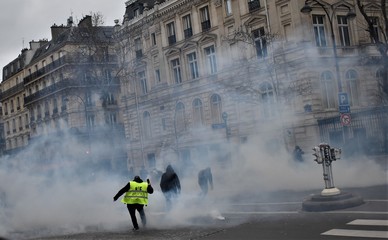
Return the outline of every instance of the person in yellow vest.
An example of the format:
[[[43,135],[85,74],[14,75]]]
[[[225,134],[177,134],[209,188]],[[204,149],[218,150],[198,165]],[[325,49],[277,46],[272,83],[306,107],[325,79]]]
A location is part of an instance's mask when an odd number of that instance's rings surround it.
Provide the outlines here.
[[[132,221],[134,231],[139,230],[139,227],[136,216],[136,210],[139,212],[143,226],[144,228],[146,225],[146,216],[144,210],[144,205],[148,205],[148,194],[152,194],[154,190],[148,178],[146,183],[142,180],[139,176],[135,176],[132,182],[131,181],[118,192],[113,198],[114,202],[121,196],[125,193],[125,194],[121,201],[122,202],[127,205],[128,210]]]

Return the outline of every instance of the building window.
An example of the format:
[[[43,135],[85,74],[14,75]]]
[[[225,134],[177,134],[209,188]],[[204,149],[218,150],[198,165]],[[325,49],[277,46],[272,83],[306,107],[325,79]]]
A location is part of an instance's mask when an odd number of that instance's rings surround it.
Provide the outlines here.
[[[12,119],[12,125],[13,133],[16,133],[16,120],[14,119]]]
[[[268,55],[267,50],[267,44],[265,32],[264,27],[262,27],[253,31],[252,32],[254,39],[255,44],[256,52],[258,58],[263,58],[267,56]]]
[[[229,0],[224,0],[225,12],[227,16],[233,15],[232,14],[232,4],[231,2],[233,1]]]
[[[248,0],[248,4],[249,12],[255,11],[256,10],[260,8],[260,1],[258,0]]]
[[[95,125],[95,116],[92,114],[87,114],[87,128],[89,129],[93,129]]]
[[[19,126],[19,130],[20,132],[23,128],[23,125],[22,118],[23,117],[19,116],[19,122],[18,120],[19,124],[18,122]]]
[[[325,33],[324,20],[324,16],[322,15],[314,15],[312,16],[313,20],[313,24],[316,46],[320,47],[324,47],[327,46],[326,38]]]
[[[171,45],[175,43],[176,43],[176,39],[175,32],[174,22],[170,22],[172,23],[167,24],[167,31],[168,41],[169,45]]]
[[[167,119],[166,118],[162,118],[162,130],[165,131],[167,130]]]
[[[140,38],[136,38],[134,41],[135,49],[136,58],[138,59],[142,57],[143,56],[142,51],[142,47],[141,40]]]
[[[160,71],[161,70],[157,69],[155,71],[155,83],[157,84],[161,82]]]
[[[108,125],[112,125],[112,126],[116,124],[117,122],[117,118],[116,113],[108,113],[106,116],[106,124]]]
[[[211,103],[211,112],[212,122],[213,124],[222,123],[222,121],[223,121],[221,116],[222,112],[221,97],[217,94],[213,94],[211,97],[210,101]]]
[[[203,106],[201,100],[199,98],[195,98],[193,102],[193,124],[195,127],[199,127],[203,125]]]
[[[150,113],[146,111],[143,114],[143,125],[144,137],[147,139],[151,138],[151,120]]]
[[[179,58],[172,60],[171,63],[173,76],[176,84],[178,84],[182,83],[181,73],[180,64]]]
[[[187,15],[182,18],[183,19],[183,23],[184,35],[185,39],[190,38],[193,34],[192,27],[191,18],[190,14]]]
[[[347,18],[346,16],[339,16],[337,17],[338,23],[339,32],[340,38],[341,46],[350,46],[350,42],[349,29]]]
[[[93,104],[92,94],[91,91],[87,91],[86,93],[85,91],[85,101],[87,106],[92,106]]]
[[[321,87],[323,100],[323,104],[324,108],[335,108],[335,99],[334,92],[335,94],[334,81],[333,76],[331,72],[327,71],[326,71],[321,74]]]
[[[185,108],[183,103],[181,102],[180,102],[176,105],[175,120],[175,127],[177,132],[180,132],[185,130]]]
[[[10,101],[11,113],[15,112],[14,111],[14,104],[13,100]]]
[[[20,110],[20,99],[21,98],[17,97],[17,110]]]
[[[200,9],[200,13],[201,23],[202,31],[206,31],[210,29],[211,27],[210,17],[209,12],[208,6],[206,6]]]
[[[8,105],[6,102],[4,105],[4,115],[8,115]]]
[[[151,42],[152,46],[155,46],[156,44],[156,34],[155,33],[151,33]]]
[[[263,104],[263,114],[265,118],[270,118],[276,115],[275,100],[274,92],[273,88],[271,84],[267,82],[263,82],[259,87],[261,95],[261,100]]]
[[[141,93],[143,94],[147,94],[148,90],[146,76],[145,71],[142,71],[138,73],[139,82],[140,82]]]
[[[190,73],[190,79],[195,79],[199,77],[198,68],[198,64],[196,54],[195,52],[188,54],[187,57]]]
[[[350,105],[354,106],[358,106],[359,104],[359,100],[358,81],[358,75],[356,71],[354,70],[348,70],[345,75],[347,88],[347,92],[349,96],[349,99]]]
[[[371,38],[371,42],[375,43],[376,42],[375,40],[379,41],[379,28],[380,30],[379,22],[379,18],[377,17],[369,17],[369,21],[372,23],[373,29],[373,33],[370,35],[375,35],[375,37],[373,38]]]
[[[217,64],[215,50],[214,46],[211,46],[204,49],[204,51],[206,56],[207,62],[208,70],[210,74],[215,74],[217,71]]]
[[[134,10],[134,17],[138,17],[140,14],[140,10],[141,9],[137,8],[135,9]]]

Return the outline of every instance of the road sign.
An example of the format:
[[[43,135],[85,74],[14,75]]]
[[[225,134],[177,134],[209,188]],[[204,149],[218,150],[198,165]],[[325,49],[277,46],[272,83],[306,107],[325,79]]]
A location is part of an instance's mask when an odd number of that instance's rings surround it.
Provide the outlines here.
[[[344,105],[349,105],[349,101],[347,93],[341,92],[342,93],[338,93],[338,98],[339,104],[338,104],[339,106]]]
[[[349,126],[351,123],[351,118],[350,114],[346,113],[342,114],[341,113],[340,120],[340,121],[343,126]]]
[[[339,112],[342,113],[350,113],[350,106],[348,105],[340,105],[339,108]]]

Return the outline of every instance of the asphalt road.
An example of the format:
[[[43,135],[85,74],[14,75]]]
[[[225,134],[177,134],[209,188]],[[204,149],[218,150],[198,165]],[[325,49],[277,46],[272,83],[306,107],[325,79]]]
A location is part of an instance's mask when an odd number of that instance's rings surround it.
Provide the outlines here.
[[[174,228],[149,228],[134,232],[123,226],[115,231],[103,232],[93,229],[81,234],[69,234],[60,236],[42,237],[38,238],[15,235],[16,239],[26,239],[67,240],[72,239],[77,240],[94,239],[92,240],[107,239],[117,240],[124,239],[202,239],[206,240],[251,239],[277,240],[290,239],[300,240],[305,239],[311,240],[328,239],[336,240],[357,239],[388,239],[388,185],[352,189],[340,189],[359,195],[364,199],[365,203],[356,207],[332,211],[318,212],[306,212],[301,209],[303,196],[307,196],[310,192],[282,192],[272,193],[280,201],[276,202],[267,202],[259,197],[250,197],[251,201],[241,202],[231,205],[220,205],[220,211],[225,220],[215,216],[195,219],[192,226],[185,226]],[[149,218],[163,220],[164,215],[159,213],[149,213]]]

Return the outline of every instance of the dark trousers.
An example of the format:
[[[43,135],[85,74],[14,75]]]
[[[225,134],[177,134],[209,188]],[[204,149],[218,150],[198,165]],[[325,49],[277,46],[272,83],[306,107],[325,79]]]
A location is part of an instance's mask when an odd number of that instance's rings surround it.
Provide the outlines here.
[[[135,229],[139,229],[139,228],[136,216],[136,210],[139,212],[143,226],[144,228],[146,225],[146,218],[144,210],[144,205],[140,204],[127,204],[127,208],[129,212],[132,222],[133,226]]]
[[[208,184],[206,183],[201,183],[200,185],[201,191],[200,195],[201,197],[205,197],[207,195],[208,191]]]

